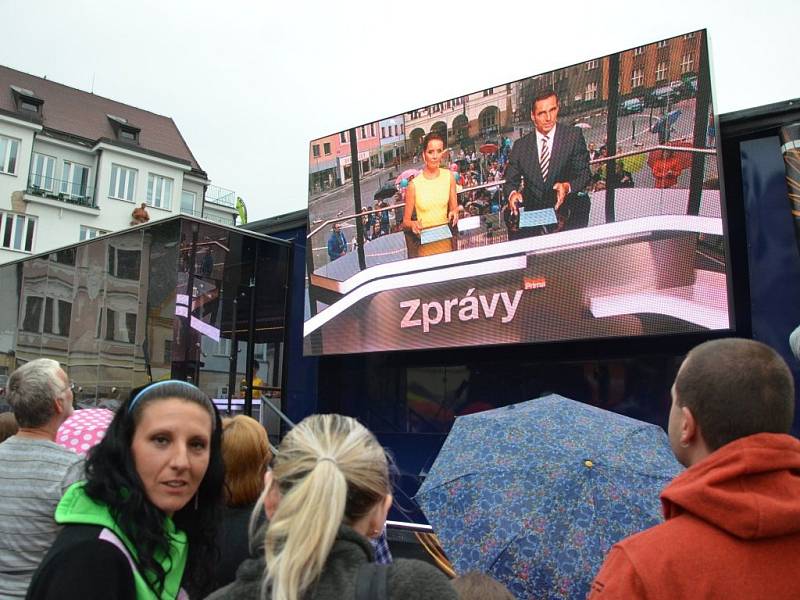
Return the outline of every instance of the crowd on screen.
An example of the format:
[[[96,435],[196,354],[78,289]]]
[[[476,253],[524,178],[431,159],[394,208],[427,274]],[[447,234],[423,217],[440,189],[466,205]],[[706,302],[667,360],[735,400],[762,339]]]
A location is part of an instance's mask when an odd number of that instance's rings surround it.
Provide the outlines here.
[[[263,426],[249,417],[221,418],[210,399],[194,385],[178,380],[159,381],[133,391],[116,413],[90,419],[73,409],[72,383],[56,361],[42,358],[26,363],[10,375],[4,399],[12,409],[0,416],[0,598],[59,599],[118,599],[177,598],[304,600],[360,598],[505,600],[513,597],[501,583],[484,573],[457,574],[453,579],[431,562],[392,558],[384,536],[387,513],[393,501],[389,458],[372,433],[353,418],[339,415],[310,415],[289,431],[273,453]],[[795,574],[800,548],[800,441],[789,434],[794,417],[794,381],[786,362],[770,347],[749,339],[721,339],[699,345],[687,355],[672,386],[672,405],[667,428],[674,455],[687,468],[661,492],[665,522],[613,544],[587,595],[593,600],[639,598],[800,598],[800,580]],[[560,598],[556,578],[541,597]]]
[[[458,204],[460,217],[476,216],[503,213],[507,203],[501,183],[504,179],[511,145],[510,139],[502,135],[498,150],[484,154],[476,154],[474,150],[466,153],[463,148],[447,157],[454,161],[449,165],[456,178]],[[361,224],[365,243],[402,230],[403,209],[402,205],[405,201],[405,188],[398,184],[396,193],[390,198],[378,199],[362,209]],[[593,162],[591,182],[583,192],[606,190],[608,179],[607,149],[604,143],[598,148],[591,142],[588,149],[590,158]],[[358,245],[358,237],[354,230],[348,240],[340,227],[331,229],[328,240],[328,254],[331,261],[355,250]],[[635,186],[634,176],[622,160],[615,160],[612,175],[616,188],[629,188]],[[677,182],[678,170],[673,180],[664,188]],[[667,165],[663,171],[672,173]],[[497,181],[498,185],[487,185]]]

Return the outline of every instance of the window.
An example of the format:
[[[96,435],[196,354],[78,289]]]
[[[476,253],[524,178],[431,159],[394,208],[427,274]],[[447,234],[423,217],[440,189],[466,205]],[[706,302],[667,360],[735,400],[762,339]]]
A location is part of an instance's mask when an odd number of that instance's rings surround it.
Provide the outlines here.
[[[644,52],[644,46],[640,46],[633,49],[633,56],[638,56],[643,54]]]
[[[0,212],[0,232],[2,232],[2,247],[9,249],[31,252],[33,248],[33,240],[35,231],[36,221],[34,217],[14,213]]]
[[[35,296],[27,296],[25,304],[25,312],[22,325],[22,330],[27,332],[40,333],[40,328],[43,304],[43,298]]]
[[[41,114],[41,110],[44,100],[36,96],[34,92],[28,89],[14,85],[10,86],[18,111],[24,111],[39,115]]]
[[[656,71],[656,81],[662,81],[666,79],[668,66],[667,62],[663,61],[657,64]]]
[[[38,113],[40,105],[36,103],[26,100],[22,99],[20,102],[19,109],[35,113]]]
[[[133,313],[118,312],[111,309],[106,309],[106,340],[111,341],[134,343],[135,339],[136,323],[137,314]]]
[[[683,39],[686,40],[691,39],[695,37],[695,33],[693,32],[691,33],[685,34],[683,35]]]
[[[119,140],[131,143],[138,143],[139,130],[134,128],[130,128],[121,126],[118,132],[118,136]]]
[[[594,59],[589,61],[586,64],[586,71],[588,71],[596,69],[598,65],[598,60]]]
[[[0,136],[0,173],[16,174],[17,158],[19,150],[20,140],[3,136]]]
[[[323,151],[326,156],[331,154],[331,144],[329,143],[324,143],[323,146]]]
[[[597,97],[597,92],[598,86],[596,82],[589,82],[586,86],[584,96],[584,100],[587,101],[595,100]]]
[[[639,68],[640,69],[633,69],[631,76],[631,87],[635,88],[639,87],[643,85],[643,69]]]
[[[495,127],[496,123],[496,115],[494,110],[485,110],[481,115],[479,119],[481,128],[483,130],[490,130]]]
[[[692,71],[694,66],[694,59],[692,53],[688,53],[683,56],[681,64],[681,73],[687,73]]]
[[[312,153],[314,158],[316,158],[320,157],[320,145],[318,144],[313,144],[312,147]]]
[[[365,139],[366,137],[366,131],[365,126],[361,126],[360,130],[361,138],[361,139]]]
[[[658,42],[657,41],[656,46],[658,48],[666,48],[668,45],[668,41],[666,40],[662,40]]]
[[[108,273],[113,276],[123,279],[134,280],[138,280],[139,274],[140,250],[123,250],[109,245],[108,252]]]
[[[182,190],[181,197],[181,212],[187,214],[194,214],[194,210],[196,197],[196,193]]]
[[[347,132],[341,132],[340,135],[340,143],[347,143]]]
[[[44,333],[69,337],[72,303],[62,300],[56,300],[49,297],[45,299],[44,326]]]
[[[217,343],[217,347],[212,351],[215,356],[222,356],[229,357],[231,352],[231,340],[228,338],[223,338],[221,337]]]
[[[60,191],[71,196],[80,197],[86,197],[88,194],[88,184],[90,176],[90,167],[65,160],[63,163],[63,171]]]
[[[172,190],[172,179],[150,173],[148,176],[147,193],[146,201],[148,205],[158,208],[169,210],[171,208]]]
[[[108,233],[108,231],[95,228],[90,226],[80,225],[79,240],[81,241],[90,240],[100,236]]]
[[[50,261],[55,263],[67,265],[74,266],[76,261],[76,256],[75,247],[61,250],[50,254]]]
[[[386,133],[386,129],[383,125],[381,128],[381,136],[382,138],[386,138],[387,137]]]
[[[375,137],[375,132],[374,123],[371,123],[370,126],[370,137]]]
[[[39,189],[54,192],[54,187],[55,166],[56,160],[54,157],[38,153],[33,153],[31,163],[31,168],[30,185],[34,190]]]
[[[118,165],[112,164],[109,194],[109,197],[130,201],[134,200],[136,174],[135,170]]]

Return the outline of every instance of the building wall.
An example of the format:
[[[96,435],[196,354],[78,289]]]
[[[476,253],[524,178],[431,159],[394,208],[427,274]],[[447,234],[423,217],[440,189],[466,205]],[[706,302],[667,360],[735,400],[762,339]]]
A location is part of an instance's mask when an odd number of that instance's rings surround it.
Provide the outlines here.
[[[35,131],[38,127],[15,119],[0,117],[0,135],[20,140],[15,174],[0,173],[0,209],[8,213],[23,214],[36,219],[33,247],[28,251],[0,247],[0,263],[67,245],[80,240],[81,225],[105,232],[117,231],[131,226],[133,209],[147,201],[148,178],[151,173],[172,179],[172,188],[169,206],[163,208],[147,205],[147,211],[152,222],[181,213],[181,191],[185,189],[196,194],[194,214],[199,216],[204,196],[204,183],[196,178],[183,178],[189,171],[189,165],[102,143],[92,148],[49,137]],[[85,206],[58,199],[62,181],[66,179],[65,160],[90,167],[86,199],[91,206]],[[53,183],[46,194],[29,188],[33,153],[40,153],[54,158]],[[134,170],[136,174],[132,201],[109,197],[112,168],[114,164]],[[215,221],[233,225],[233,208],[210,205],[209,213],[213,215]]]

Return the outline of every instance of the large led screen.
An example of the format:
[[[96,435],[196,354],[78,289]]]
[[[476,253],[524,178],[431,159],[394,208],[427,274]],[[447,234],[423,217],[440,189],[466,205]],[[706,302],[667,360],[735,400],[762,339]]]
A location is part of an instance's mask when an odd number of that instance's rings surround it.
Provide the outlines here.
[[[719,185],[717,145],[705,31],[697,31],[449,99],[311,141],[309,151],[309,206],[304,352],[314,355],[546,342],[727,330],[732,326],[723,211]]]

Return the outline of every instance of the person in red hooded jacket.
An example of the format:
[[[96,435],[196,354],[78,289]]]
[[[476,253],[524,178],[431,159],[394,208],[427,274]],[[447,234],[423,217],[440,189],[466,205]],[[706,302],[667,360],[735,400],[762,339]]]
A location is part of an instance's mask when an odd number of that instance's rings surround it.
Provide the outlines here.
[[[692,350],[682,364],[672,388],[672,405],[669,420],[669,438],[677,458],[688,468],[663,489],[661,497],[666,522],[625,539],[613,546],[593,583],[589,596],[590,600],[646,598],[650,600],[687,598],[710,599],[800,599],[800,578],[796,570],[800,562],[800,440],[789,435],[794,413],[794,383],[788,366],[774,350],[759,342],[741,339],[724,339],[704,343]]]

